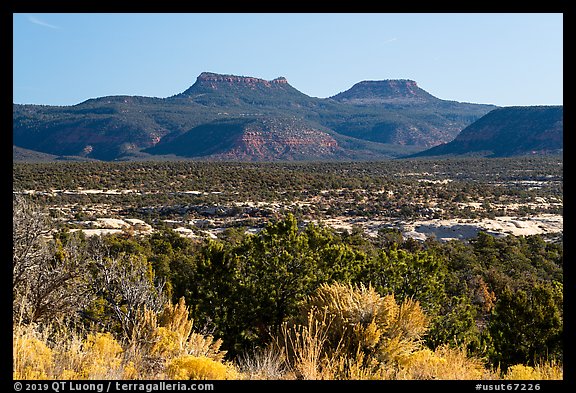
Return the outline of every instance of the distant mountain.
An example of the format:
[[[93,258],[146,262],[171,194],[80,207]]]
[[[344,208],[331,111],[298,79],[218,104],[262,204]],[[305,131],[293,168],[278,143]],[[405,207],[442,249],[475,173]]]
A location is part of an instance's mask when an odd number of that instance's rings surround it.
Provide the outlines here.
[[[358,140],[340,135],[326,128],[296,117],[263,116],[256,118],[234,118],[218,120],[195,127],[171,140],[142,151],[154,155],[175,155],[181,157],[200,159],[224,160],[263,161],[275,160],[290,161],[321,160],[337,160],[346,159],[353,160],[380,159],[389,151],[400,152],[398,147]],[[407,152],[412,149],[404,148]]]
[[[143,151],[152,154],[174,154],[178,156],[193,158],[210,157],[214,159],[237,159],[253,161],[258,161],[271,159],[286,160],[329,159],[345,152],[338,145],[337,141],[327,132],[292,118],[270,117],[259,118],[218,120],[198,126],[166,143],[162,143]]]
[[[506,107],[493,110],[467,127],[452,141],[412,155],[411,157],[469,155],[492,157],[500,157],[535,154],[555,154],[563,152],[563,106],[528,106],[526,107]]]
[[[322,124],[330,128],[340,134],[359,139],[401,146],[413,146],[421,150],[452,140],[462,129],[490,110],[485,109],[470,111],[465,110],[440,112],[434,109],[425,106],[417,108],[392,108],[385,106],[375,106],[359,107],[357,111],[351,114],[344,112],[339,112],[324,119]]]
[[[350,105],[363,110],[361,114],[352,116],[349,121],[328,125],[338,132],[354,137],[378,142],[407,145],[418,145],[426,148],[450,141],[465,127],[497,106],[444,100],[437,98],[419,87],[415,81],[409,80],[384,80],[380,81],[361,81],[348,90],[331,97],[333,100]]]
[[[184,92],[172,97],[172,99],[182,99],[207,106],[239,108],[269,108],[273,106],[277,109],[282,108],[292,109],[303,107],[314,107],[319,105],[318,101],[302,93],[290,85],[284,77],[279,77],[271,81],[251,77],[219,74],[204,72],[197,77],[196,82]]]
[[[283,76],[270,81],[257,78],[204,72],[199,75],[195,83],[183,92],[167,98],[120,96],[94,98],[73,106],[13,105],[13,142],[15,146],[58,156],[72,156],[103,160],[149,159],[159,155],[190,158],[245,160],[381,159],[398,157],[452,140],[460,130],[496,107],[491,105],[472,104],[441,100],[422,90],[412,81],[402,80],[368,81],[358,83],[349,90],[325,99],[311,97],[293,88]]]
[[[385,80],[381,81],[363,81],[356,84],[348,90],[331,97],[337,101],[357,105],[394,104],[392,105],[413,104],[418,104],[441,101],[424,90],[418,87],[416,82],[411,80]]]

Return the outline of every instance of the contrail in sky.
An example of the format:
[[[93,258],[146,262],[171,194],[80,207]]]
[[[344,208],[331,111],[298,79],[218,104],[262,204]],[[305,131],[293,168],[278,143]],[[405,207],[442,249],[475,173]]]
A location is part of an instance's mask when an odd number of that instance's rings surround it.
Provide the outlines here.
[[[27,18],[30,22],[41,26],[46,27],[53,29],[59,29],[60,27],[50,24],[39,19],[35,17],[31,16]]]

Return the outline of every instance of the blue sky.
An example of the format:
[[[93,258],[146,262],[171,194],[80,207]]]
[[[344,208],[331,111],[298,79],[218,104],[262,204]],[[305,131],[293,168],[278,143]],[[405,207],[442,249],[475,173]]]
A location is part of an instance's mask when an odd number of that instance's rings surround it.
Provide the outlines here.
[[[363,80],[410,79],[417,81],[419,86],[439,98],[466,102],[487,103],[502,106],[527,105],[563,105],[563,15],[559,13],[446,13],[378,13],[374,14],[318,13],[227,14],[223,13],[158,14],[42,13],[31,14],[17,13],[13,15],[13,102],[54,105],[73,105],[90,98],[112,95],[138,95],[156,97],[167,97],[181,92],[194,83],[202,71],[257,77],[268,80],[284,75],[293,87],[311,96],[324,98],[334,95]]]

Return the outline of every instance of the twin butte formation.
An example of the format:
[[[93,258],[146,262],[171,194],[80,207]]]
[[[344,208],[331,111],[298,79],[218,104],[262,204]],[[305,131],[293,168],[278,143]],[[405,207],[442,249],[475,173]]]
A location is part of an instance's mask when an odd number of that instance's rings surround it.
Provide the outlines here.
[[[562,152],[563,107],[507,107],[442,100],[423,90],[412,80],[362,81],[348,90],[329,98],[311,97],[293,88],[283,76],[270,81],[257,78],[209,73],[202,73],[191,87],[179,94],[166,98],[130,96],[113,96],[90,99],[77,105],[61,107],[13,104],[13,139],[15,160],[93,159],[101,160],[168,159],[189,159],[259,161],[354,160],[376,160],[421,155],[462,155],[503,156]]]

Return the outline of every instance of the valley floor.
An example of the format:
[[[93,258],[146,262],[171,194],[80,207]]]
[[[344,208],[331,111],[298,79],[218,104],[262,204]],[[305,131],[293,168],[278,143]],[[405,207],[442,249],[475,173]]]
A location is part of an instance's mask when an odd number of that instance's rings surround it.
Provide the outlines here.
[[[158,227],[169,227],[188,238],[215,237],[230,228],[241,228],[250,233],[258,233],[269,221],[289,213],[296,215],[301,223],[313,222],[348,231],[359,229],[373,237],[383,230],[396,229],[406,238],[424,240],[429,237],[443,240],[472,238],[480,231],[498,236],[543,234],[550,238],[563,232],[563,173],[562,156],[497,159],[397,160],[368,163],[211,163],[207,162],[131,163],[76,163],[14,164],[14,193],[27,195],[47,206],[53,216],[72,231],[82,230],[88,236],[127,231],[134,233],[149,233]]]

